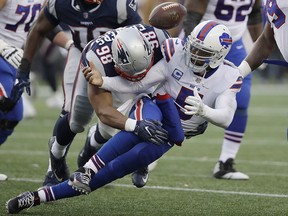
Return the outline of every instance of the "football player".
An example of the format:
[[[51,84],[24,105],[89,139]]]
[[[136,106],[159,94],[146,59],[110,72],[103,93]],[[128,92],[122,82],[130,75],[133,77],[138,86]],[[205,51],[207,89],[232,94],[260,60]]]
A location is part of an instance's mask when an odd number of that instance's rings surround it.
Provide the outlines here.
[[[19,94],[14,97],[20,97],[24,88],[30,92],[29,79],[30,65],[40,42],[46,33],[55,28],[60,22],[66,24],[69,28],[72,34],[74,43],[70,47],[64,71],[63,80],[64,102],[60,116],[55,124],[53,134],[49,141],[49,146],[50,156],[48,169],[42,186],[52,185],[68,179],[69,175],[69,170],[66,161],[66,157],[70,145],[77,133],[83,132],[86,125],[90,122],[93,112],[87,96],[87,93],[83,95],[74,94],[74,83],[77,83],[77,89],[86,88],[86,83],[85,79],[75,79],[78,69],[82,50],[89,41],[103,34],[109,30],[124,26],[141,22],[141,19],[137,12],[137,6],[136,1],[130,0],[70,0],[66,1],[56,0],[48,0],[43,12],[38,18],[28,37],[24,52],[23,58],[19,69],[17,75],[19,82],[14,88],[16,93],[19,88]]]
[[[162,113],[156,104],[150,98],[145,92],[138,96],[129,100],[119,108],[124,112],[128,111],[130,117],[128,119],[115,109],[106,106],[109,111],[108,115],[114,118],[115,127],[125,128],[127,130],[121,132],[120,136],[126,137],[131,140],[126,144],[125,142],[120,145],[116,146],[115,151],[111,151],[111,147],[106,147],[106,143],[100,150],[107,153],[107,160],[111,162],[109,170],[101,169],[105,171],[95,187],[100,187],[114,180],[134,171],[143,166],[147,166],[147,162],[155,159],[163,154],[170,149],[173,145],[172,143],[181,143],[184,137],[176,107],[170,98],[160,98],[158,102],[158,106],[163,106],[170,109],[169,113],[173,113],[172,121],[165,122],[165,126],[174,131],[173,135],[170,139],[171,144],[159,142],[157,137],[163,135],[156,130],[162,130],[160,123],[157,128],[151,124],[162,120]],[[158,47],[157,39],[153,36],[155,32],[154,27],[139,25],[110,31],[94,40],[87,45],[83,52],[82,62],[84,66],[87,66],[89,61],[91,66],[97,65],[99,70],[104,74],[108,76],[119,76],[117,73],[130,80],[136,81],[144,77],[153,63],[154,57],[156,62],[159,54],[160,50],[153,50],[152,46]],[[13,201],[11,200],[7,205],[8,213],[16,213],[28,207],[28,202],[31,206],[38,203],[38,198],[35,198],[34,194],[29,192],[23,195],[30,200],[23,205],[18,202],[18,198]],[[89,96],[94,99],[93,107],[100,108],[97,99],[104,99],[103,104],[111,103],[111,93],[92,85],[89,89]],[[60,186],[59,194],[55,197],[66,196],[68,192],[69,196],[80,195],[71,186],[67,181],[57,185],[40,189],[40,197],[44,198],[46,192],[50,193],[50,188],[56,188]],[[152,136],[153,134],[157,136],[151,138],[151,142],[144,142],[146,136]],[[105,165],[103,161],[96,158],[97,163],[99,163],[99,169]],[[165,31],[159,30],[158,36],[164,36]],[[107,62],[101,66],[97,62],[101,60]],[[146,38],[149,34],[151,38],[150,44]],[[64,187],[68,186],[67,191]],[[108,116],[102,116],[103,119]],[[113,139],[117,139],[117,135]],[[166,140],[166,137],[161,137]],[[112,62],[112,58],[115,63]]]
[[[227,1],[211,0],[205,0],[201,1],[195,0],[187,0],[186,2],[187,14],[184,26],[185,33],[188,34],[199,22],[207,20],[215,20],[227,26],[232,34],[233,40],[232,48],[226,57],[226,59],[232,62],[238,67],[247,54],[242,38],[247,28],[254,42],[261,33],[263,24],[262,19],[262,0]],[[250,75],[243,80],[243,84],[241,90],[237,96],[237,108],[233,120],[228,128],[225,129],[224,139],[222,144],[222,148],[219,160],[216,164],[213,171],[213,177],[220,179],[245,180],[249,179],[248,175],[244,173],[236,171],[234,166],[234,162],[244,136],[248,117],[248,110],[250,98],[250,92],[252,81],[252,76]]]
[[[288,1],[270,0],[264,1],[265,12],[267,17],[267,21],[263,31],[259,38],[255,43],[251,51],[239,67],[244,77],[248,75],[262,64],[263,60],[269,56],[273,50],[276,45],[279,49],[286,62],[288,62],[288,49],[287,45],[288,41],[287,33],[288,29],[288,24],[287,20],[288,14]]]
[[[83,167],[79,169],[71,176],[70,180],[57,185],[32,192],[25,192],[7,202],[7,208],[9,213],[17,213],[24,209],[39,205],[42,202],[48,202],[88,193],[108,183],[149,164],[159,158],[176,144],[181,144],[181,133],[182,127],[187,138],[203,133],[207,125],[207,121],[221,127],[228,127],[232,120],[237,106],[236,99],[236,94],[240,91],[242,83],[242,76],[238,68],[224,59],[231,47],[232,41],[231,34],[226,26],[213,21],[206,21],[198,25],[189,36],[186,43],[178,38],[167,39],[163,44],[162,49],[164,57],[150,69],[146,76],[140,80],[132,78],[133,74],[128,71],[121,70],[122,77],[103,77],[100,71],[93,66],[92,60],[89,67],[84,69],[84,73],[89,82],[95,86],[89,85],[90,92],[98,86],[102,88],[125,92],[142,92],[155,85],[159,84],[153,94],[158,99],[157,103],[163,116],[163,123],[169,133],[169,142],[159,145],[142,141],[132,133],[121,131],[111,138]],[[116,67],[124,66],[127,58],[122,50],[128,42],[124,43],[126,36],[119,33],[120,36],[113,40],[112,50],[118,50],[112,54]],[[129,114],[143,114],[155,119],[162,119],[157,110],[151,111],[138,112],[136,107],[144,102],[142,97]],[[88,94],[93,105],[94,94]],[[174,100],[168,100],[170,94]],[[171,103],[165,103],[163,107],[162,101]],[[173,137],[178,135],[178,140]],[[140,74],[134,74],[137,78]]]
[[[45,1],[43,0],[33,0],[35,1],[20,0],[14,1],[0,0],[0,75],[0,145],[4,143],[13,132],[15,127],[23,119],[23,102],[21,97],[16,98],[12,95],[11,91],[14,85],[16,78],[16,71],[20,64],[23,53],[22,47],[24,46],[29,29],[34,23]],[[64,47],[68,41],[66,34],[58,29],[55,31],[48,34],[49,39],[54,41],[57,45]],[[0,176],[0,180],[7,179],[4,175]]]

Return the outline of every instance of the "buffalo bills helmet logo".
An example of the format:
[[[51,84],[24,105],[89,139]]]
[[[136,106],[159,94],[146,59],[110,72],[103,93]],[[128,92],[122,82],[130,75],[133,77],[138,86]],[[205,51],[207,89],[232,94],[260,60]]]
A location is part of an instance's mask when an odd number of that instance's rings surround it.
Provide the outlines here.
[[[219,37],[220,44],[226,49],[229,48],[229,47],[232,43],[232,39],[230,35],[225,32]]]

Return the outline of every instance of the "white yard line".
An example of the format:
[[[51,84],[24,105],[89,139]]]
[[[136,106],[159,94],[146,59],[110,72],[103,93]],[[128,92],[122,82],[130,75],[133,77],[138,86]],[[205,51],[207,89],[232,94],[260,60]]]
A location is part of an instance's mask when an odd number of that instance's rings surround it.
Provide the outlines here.
[[[179,191],[192,192],[209,193],[228,194],[235,195],[254,196],[266,197],[283,198],[288,198],[288,194],[276,194],[260,193],[256,193],[240,191],[234,191],[214,190],[208,189],[188,188],[173,187],[161,186],[146,186],[143,189],[165,190],[172,191]],[[9,178],[9,181],[18,181],[25,182],[42,183],[43,180],[38,179],[22,178]],[[135,186],[127,184],[109,184],[109,185],[117,187],[134,188],[135,188]]]

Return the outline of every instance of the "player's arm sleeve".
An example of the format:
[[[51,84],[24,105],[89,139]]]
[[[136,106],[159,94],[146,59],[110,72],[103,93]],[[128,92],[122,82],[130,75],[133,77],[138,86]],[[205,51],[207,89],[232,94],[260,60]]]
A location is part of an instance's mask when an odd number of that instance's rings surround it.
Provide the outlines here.
[[[215,103],[215,109],[205,105],[206,107],[205,106],[206,111],[204,116],[201,117],[205,118],[208,121],[215,125],[223,128],[227,128],[230,124],[232,121],[235,111],[237,107],[236,96],[236,91],[229,89],[228,89],[218,96]]]
[[[146,76],[140,81],[136,82],[132,82],[125,79],[121,77],[103,77],[103,83],[101,87],[102,88],[111,91],[113,91],[125,93],[139,93],[143,92],[161,82],[165,80],[165,76],[163,72],[163,68],[165,68],[165,61],[161,60],[149,70]]]

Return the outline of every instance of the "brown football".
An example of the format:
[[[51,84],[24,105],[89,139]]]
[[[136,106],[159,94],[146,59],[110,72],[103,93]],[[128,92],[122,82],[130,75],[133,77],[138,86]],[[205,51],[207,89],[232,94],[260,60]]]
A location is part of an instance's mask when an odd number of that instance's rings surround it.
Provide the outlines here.
[[[157,28],[164,29],[170,29],[177,26],[185,16],[187,12],[186,8],[182,4],[175,2],[166,2],[156,6],[151,12],[149,16],[149,23],[153,26]]]

